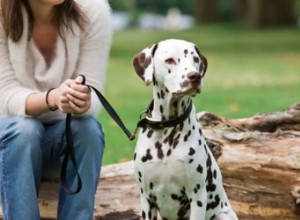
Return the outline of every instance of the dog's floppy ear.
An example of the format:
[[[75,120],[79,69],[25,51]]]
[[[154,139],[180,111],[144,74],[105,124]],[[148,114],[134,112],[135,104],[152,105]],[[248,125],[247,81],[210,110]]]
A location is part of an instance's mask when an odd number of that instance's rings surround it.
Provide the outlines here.
[[[135,70],[138,75],[139,76],[143,79],[147,86],[151,84],[153,80],[154,68],[153,58],[158,45],[159,44],[153,44],[153,45],[147,48],[146,48],[140,53],[134,56],[133,61],[133,65]]]
[[[207,60],[204,55],[201,54],[199,49],[196,45],[195,48],[195,49],[197,53],[201,60],[201,62],[199,67],[199,71],[201,74],[203,78],[205,74],[208,66],[208,64]]]

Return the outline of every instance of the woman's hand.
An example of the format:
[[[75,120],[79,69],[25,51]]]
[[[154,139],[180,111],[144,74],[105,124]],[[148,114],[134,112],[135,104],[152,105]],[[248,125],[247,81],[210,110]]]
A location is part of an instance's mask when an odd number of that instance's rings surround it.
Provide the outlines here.
[[[88,86],[84,85],[81,84],[83,80],[81,76],[80,76],[75,79],[76,80],[70,79],[69,79],[62,83],[58,88],[53,91],[53,95],[54,101],[59,109],[64,113],[81,114],[85,112],[89,109],[91,102],[91,90]]]

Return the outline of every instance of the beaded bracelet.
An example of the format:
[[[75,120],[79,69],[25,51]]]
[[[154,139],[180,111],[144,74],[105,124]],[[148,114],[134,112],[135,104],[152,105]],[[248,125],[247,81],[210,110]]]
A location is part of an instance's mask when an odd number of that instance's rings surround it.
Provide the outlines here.
[[[59,108],[57,107],[51,107],[49,104],[48,100],[49,94],[54,88],[52,88],[48,90],[46,94],[46,103],[48,107],[49,110],[51,111],[55,111]]]

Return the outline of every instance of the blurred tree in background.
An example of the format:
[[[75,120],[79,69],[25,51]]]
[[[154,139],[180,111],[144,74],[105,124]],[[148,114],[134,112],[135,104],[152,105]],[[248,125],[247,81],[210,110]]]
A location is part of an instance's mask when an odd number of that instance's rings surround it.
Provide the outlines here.
[[[297,18],[297,7],[299,14],[300,0],[125,0],[109,0],[113,9],[117,11],[128,11],[132,13],[138,13],[148,12],[162,14],[166,14],[170,8],[179,8],[183,14],[192,14],[198,23],[202,23],[226,21],[238,21],[251,26],[258,27],[274,25],[296,24]]]

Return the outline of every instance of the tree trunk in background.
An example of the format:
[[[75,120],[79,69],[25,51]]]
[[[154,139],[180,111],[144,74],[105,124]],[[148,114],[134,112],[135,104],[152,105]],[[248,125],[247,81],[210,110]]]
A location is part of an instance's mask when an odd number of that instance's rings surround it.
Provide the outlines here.
[[[292,24],[296,22],[296,14],[295,7],[296,9],[296,4],[295,0],[247,0],[246,6],[246,22],[251,26],[257,27],[277,25]],[[243,0],[237,0],[240,1],[245,1]]]
[[[239,21],[244,21],[246,19],[247,7],[247,1],[249,0],[235,0],[235,18]]]
[[[232,205],[240,220],[300,220],[300,103],[292,106],[285,111],[242,119],[230,120],[208,113],[199,113],[198,117],[201,122],[204,134],[208,144],[217,160],[223,175],[224,185]],[[133,174],[133,161],[129,162],[111,165],[103,167],[100,184],[97,190],[94,219],[103,220],[141,220],[139,198],[140,191]],[[40,207],[43,220],[56,220],[58,182],[47,182],[41,184],[40,197]],[[0,209],[0,220],[2,215]]]
[[[217,0],[196,0],[195,5],[195,16],[197,23],[204,23],[213,22],[217,21],[218,16],[217,9]]]

